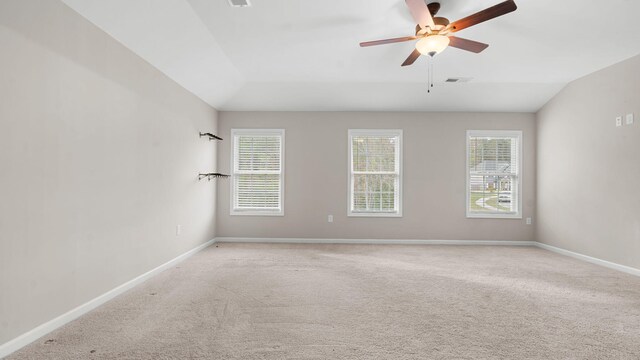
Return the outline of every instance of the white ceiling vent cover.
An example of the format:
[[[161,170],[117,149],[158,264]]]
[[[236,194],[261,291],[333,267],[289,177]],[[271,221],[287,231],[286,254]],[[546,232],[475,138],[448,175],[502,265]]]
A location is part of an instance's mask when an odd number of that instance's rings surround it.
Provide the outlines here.
[[[233,7],[250,7],[251,5],[250,1],[248,0],[228,0],[229,4]]]
[[[471,81],[473,79],[469,77],[466,78],[447,78],[445,81],[445,83],[466,83]]]

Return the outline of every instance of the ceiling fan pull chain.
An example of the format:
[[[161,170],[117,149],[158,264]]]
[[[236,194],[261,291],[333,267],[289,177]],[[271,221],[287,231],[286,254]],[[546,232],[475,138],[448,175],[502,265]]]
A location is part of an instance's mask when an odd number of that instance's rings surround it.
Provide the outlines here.
[[[433,88],[434,86],[434,75],[435,77],[434,70],[434,62],[433,57],[431,63],[430,61],[431,67],[431,76],[430,87]]]
[[[429,58],[427,58],[427,71],[428,93],[432,92],[431,91],[431,85],[430,87],[431,81],[431,73],[432,69],[431,64],[431,59]]]
[[[434,86],[434,71],[433,58],[427,58],[427,71],[428,93],[431,93],[431,88],[435,87]]]

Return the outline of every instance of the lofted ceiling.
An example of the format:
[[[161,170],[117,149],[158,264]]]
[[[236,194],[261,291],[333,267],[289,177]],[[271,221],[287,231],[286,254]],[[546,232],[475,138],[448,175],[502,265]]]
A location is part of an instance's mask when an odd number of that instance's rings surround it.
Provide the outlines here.
[[[427,60],[422,56],[412,67],[399,66],[414,48],[412,42],[360,48],[358,42],[412,35],[415,25],[403,0],[252,0],[252,7],[234,9],[224,0],[62,0],[69,6],[129,48],[178,83],[219,110],[240,111],[468,111],[535,112],[569,82],[640,53],[640,32],[635,29],[635,17],[640,11],[640,0],[590,0],[516,0],[519,9],[515,12],[459,32],[458,36],[487,43],[491,46],[479,55],[449,47],[434,60],[435,89],[427,94]],[[502,0],[441,0],[442,7],[438,15],[456,20],[495,4]],[[472,78],[468,83],[443,83],[449,77]]]

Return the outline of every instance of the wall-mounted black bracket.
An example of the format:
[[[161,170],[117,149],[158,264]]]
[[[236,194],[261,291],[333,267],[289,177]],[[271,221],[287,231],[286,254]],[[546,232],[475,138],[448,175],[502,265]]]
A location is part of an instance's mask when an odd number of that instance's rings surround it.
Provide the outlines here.
[[[213,179],[218,178],[226,178],[230,177],[230,175],[218,173],[201,173],[199,174],[198,175],[198,180],[203,180],[201,179],[207,178],[208,181],[211,181],[212,177]]]
[[[201,137],[208,137],[210,141],[213,140],[224,140],[220,137],[211,133],[204,133],[200,132],[199,135]]]
[[[209,181],[211,181],[211,179],[222,178],[226,178],[230,177],[230,175],[219,173],[199,173],[198,175],[198,179],[199,181],[205,178]],[[199,137],[208,137],[209,141],[214,140],[224,140],[216,135],[215,135],[211,133],[205,133],[199,132]]]

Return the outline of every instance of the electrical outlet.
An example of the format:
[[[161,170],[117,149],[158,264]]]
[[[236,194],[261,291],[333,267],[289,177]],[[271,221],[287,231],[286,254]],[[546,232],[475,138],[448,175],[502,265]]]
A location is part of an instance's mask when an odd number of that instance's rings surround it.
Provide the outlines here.
[[[620,117],[616,117],[616,127],[621,127],[622,125],[622,116],[618,116]]]
[[[526,223],[527,225],[531,225],[532,223],[532,219],[531,217],[527,217],[526,219]]]
[[[626,115],[626,124],[628,125],[632,125],[634,122],[634,114],[632,113]]]
[[[176,236],[180,236],[181,234],[182,226],[180,225],[176,225]]]
[[[328,222],[331,223],[333,222],[333,215],[328,215]]]

